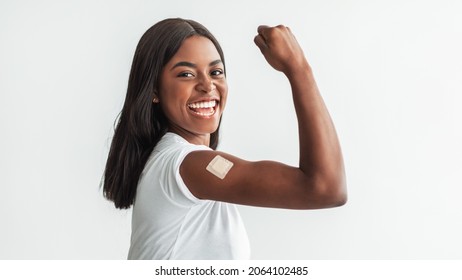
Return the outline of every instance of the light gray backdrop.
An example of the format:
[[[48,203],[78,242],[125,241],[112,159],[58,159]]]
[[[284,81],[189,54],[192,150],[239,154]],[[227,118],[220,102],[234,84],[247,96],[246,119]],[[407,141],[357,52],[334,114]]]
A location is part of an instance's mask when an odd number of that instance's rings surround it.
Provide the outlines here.
[[[462,2],[457,0],[411,1],[326,0],[322,1],[113,1],[84,0],[66,1],[0,1],[0,259],[124,259],[129,245],[131,212],[116,210],[102,196],[99,185],[113,130],[112,125],[123,103],[132,57],[139,38],[153,23],[168,17],[192,18],[204,24],[217,36],[224,49],[228,65],[229,101],[222,127],[222,150],[250,160],[276,160],[295,165],[298,161],[297,127],[288,84],[284,77],[269,67],[252,41],[259,24],[291,26],[314,69],[318,83],[336,125],[344,153],[349,185],[349,203],[342,208],[316,211],[297,211],[239,207],[250,236],[254,259],[395,259],[462,258],[462,147],[462,96]]]

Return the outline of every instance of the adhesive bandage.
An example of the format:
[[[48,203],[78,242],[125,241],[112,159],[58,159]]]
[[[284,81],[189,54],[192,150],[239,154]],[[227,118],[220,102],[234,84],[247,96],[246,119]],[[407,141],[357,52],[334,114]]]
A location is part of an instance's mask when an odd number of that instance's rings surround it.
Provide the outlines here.
[[[221,179],[225,179],[224,178],[232,167],[233,163],[219,155],[217,155],[208,165],[205,169]]]

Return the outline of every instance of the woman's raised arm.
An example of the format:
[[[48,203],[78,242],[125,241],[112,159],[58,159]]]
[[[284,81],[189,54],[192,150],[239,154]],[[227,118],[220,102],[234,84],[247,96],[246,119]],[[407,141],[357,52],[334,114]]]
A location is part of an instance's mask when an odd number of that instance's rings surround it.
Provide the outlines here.
[[[184,160],[180,168],[180,173],[185,183],[193,194],[200,199],[215,200],[247,205],[297,209],[312,209],[332,207],[343,205],[346,201],[346,182],[342,154],[336,131],[327,109],[317,87],[311,68],[305,57],[301,48],[289,28],[282,26],[272,27],[260,26],[254,41],[270,65],[275,69],[285,74],[291,85],[294,104],[298,121],[300,153],[299,158],[299,167],[292,167],[281,163],[269,161],[249,162],[225,153],[216,151],[199,151],[190,153]],[[222,179],[206,169],[217,154],[233,164]],[[222,164],[219,162],[216,169],[226,171],[226,161]]]

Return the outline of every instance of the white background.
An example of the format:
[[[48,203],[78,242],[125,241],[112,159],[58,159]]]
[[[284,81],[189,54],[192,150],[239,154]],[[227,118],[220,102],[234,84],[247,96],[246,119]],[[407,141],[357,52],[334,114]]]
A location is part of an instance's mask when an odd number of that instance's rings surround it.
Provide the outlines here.
[[[289,25],[297,37],[314,69],[318,84],[333,118],[343,147],[349,187],[349,201],[346,206],[330,210],[298,211],[240,207],[250,238],[254,259],[462,259],[462,132],[460,123],[462,119],[462,2],[457,0],[407,1],[326,0],[322,1],[81,1],[0,1],[0,259],[125,259],[129,245],[131,212],[117,210],[103,198],[99,185],[113,131],[112,125],[123,104],[131,62],[136,45],[143,32],[156,22],[167,17],[193,18],[207,26],[221,43],[226,55],[230,93],[222,127],[222,150],[250,160],[270,159],[296,165],[298,161],[297,127],[288,84],[283,76],[268,67],[253,41],[257,25]]]

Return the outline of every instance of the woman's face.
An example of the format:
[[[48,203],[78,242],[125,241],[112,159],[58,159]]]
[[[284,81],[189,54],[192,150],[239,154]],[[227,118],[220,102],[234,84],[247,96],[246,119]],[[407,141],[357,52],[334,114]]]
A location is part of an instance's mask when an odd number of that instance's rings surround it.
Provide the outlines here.
[[[178,134],[183,137],[191,143],[208,145],[211,133],[215,132],[218,127],[220,119],[226,103],[228,87],[224,73],[224,66],[219,54],[214,45],[208,38],[201,36],[192,36],[184,41],[178,51],[166,65],[163,70],[161,76],[159,95],[159,101],[165,114],[169,121],[169,130]]]

